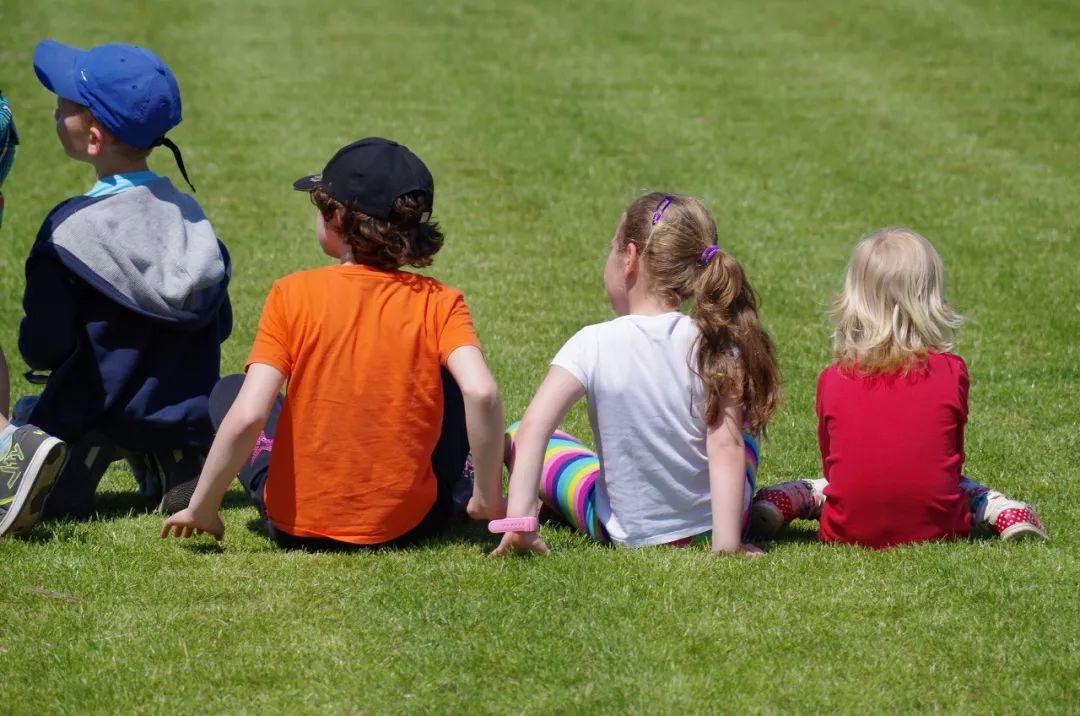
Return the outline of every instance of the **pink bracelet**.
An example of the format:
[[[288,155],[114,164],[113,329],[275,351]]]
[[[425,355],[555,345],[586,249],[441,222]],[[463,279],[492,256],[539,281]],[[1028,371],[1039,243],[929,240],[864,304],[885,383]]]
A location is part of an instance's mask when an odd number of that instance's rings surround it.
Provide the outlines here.
[[[489,521],[488,530],[493,533],[518,532],[536,532],[539,527],[539,522],[538,517],[511,517]]]

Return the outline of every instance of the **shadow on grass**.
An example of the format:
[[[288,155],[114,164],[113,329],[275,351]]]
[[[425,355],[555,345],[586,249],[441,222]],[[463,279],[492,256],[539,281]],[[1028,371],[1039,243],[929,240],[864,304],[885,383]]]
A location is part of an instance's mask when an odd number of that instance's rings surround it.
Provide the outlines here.
[[[159,499],[148,498],[133,491],[103,491],[96,495],[93,515],[86,519],[63,518],[49,519],[39,523],[27,534],[10,536],[30,543],[47,543],[54,540],[71,541],[79,541],[77,526],[89,522],[105,522],[157,513]],[[243,493],[228,492],[223,499],[222,508],[250,507],[250,501]]]
[[[789,526],[773,539],[754,538],[752,534],[749,541],[767,552],[774,548],[787,544],[810,544],[819,542],[816,525],[807,522],[805,526]]]
[[[816,523],[805,522],[800,525],[793,525],[789,526],[773,539],[756,539],[751,536],[750,542],[760,547],[763,551],[767,552],[787,544],[821,544],[825,546],[845,548],[850,547],[859,548],[859,545],[821,542],[818,537]],[[1004,543],[996,533],[986,530],[973,529],[968,537],[955,539],[956,543]],[[933,543],[935,541],[898,544],[889,549]],[[1020,540],[1036,543],[1044,541],[1033,535]],[[947,543],[951,540],[938,540],[937,543]]]
[[[246,524],[248,531],[263,538],[269,545],[274,546],[275,544],[268,533],[265,520],[257,516],[248,520]]]
[[[182,547],[188,551],[197,554],[225,554],[225,547],[220,543],[216,541],[209,542],[190,540],[184,540]]]
[[[305,550],[314,553],[376,552],[380,551],[409,552],[432,548],[463,546],[474,548],[481,554],[487,554],[497,543],[486,529],[486,524],[479,522],[454,522],[443,532],[411,544],[365,548],[361,546],[355,550],[348,547],[337,549],[332,548]],[[278,547],[267,531],[266,522],[260,517],[253,517],[245,523],[248,531],[264,539],[269,545]]]
[[[147,498],[133,491],[107,491],[98,493],[95,502],[95,509],[94,520],[102,521],[155,512],[160,502],[160,498]],[[233,491],[225,493],[222,503],[222,509],[226,509],[250,506],[250,502],[245,495]]]

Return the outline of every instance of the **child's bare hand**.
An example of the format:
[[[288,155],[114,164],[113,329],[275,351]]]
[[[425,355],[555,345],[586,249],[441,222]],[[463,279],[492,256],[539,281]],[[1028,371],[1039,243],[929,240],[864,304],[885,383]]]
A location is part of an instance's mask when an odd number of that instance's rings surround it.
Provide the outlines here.
[[[757,558],[765,556],[765,552],[755,545],[748,543],[741,543],[736,550],[730,551],[721,549],[713,548],[712,554],[715,556],[733,556],[737,555]]]
[[[162,539],[171,536],[188,538],[194,535],[199,535],[204,533],[211,534],[219,541],[223,538],[225,527],[216,510],[211,515],[203,515],[193,508],[189,507],[172,515],[165,520],[161,533]]]
[[[524,553],[530,552],[542,555],[550,554],[550,550],[540,538],[537,532],[506,532],[499,545],[490,554],[494,556],[504,556],[511,552]]]

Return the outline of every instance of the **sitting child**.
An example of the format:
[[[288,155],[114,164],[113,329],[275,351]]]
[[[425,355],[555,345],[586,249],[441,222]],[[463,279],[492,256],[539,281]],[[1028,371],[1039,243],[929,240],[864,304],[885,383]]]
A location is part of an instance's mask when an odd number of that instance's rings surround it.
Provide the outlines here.
[[[25,533],[32,528],[41,512],[45,499],[66,454],[66,446],[59,440],[30,425],[18,427],[9,422],[10,389],[8,367],[2,348],[0,348],[0,537]],[[9,103],[0,90],[0,189],[4,183],[13,164],[18,139]],[[0,226],[3,218],[3,196],[0,192]]]
[[[224,414],[189,507],[164,521],[162,536],[209,533],[220,539],[225,529],[217,511],[233,477],[237,475],[266,521],[270,536],[282,548],[349,549],[410,544],[443,530],[452,518],[451,494],[460,487],[470,447],[474,459],[476,488],[467,510],[476,520],[502,516],[502,406],[497,387],[483,356],[462,293],[425,276],[400,270],[402,266],[427,267],[443,244],[443,234],[431,219],[435,184],[425,165],[403,145],[370,137],[345,146],[333,156],[321,174],[299,179],[294,188],[309,192],[316,209],[315,232],[323,251],[340,263],[289,275],[275,282],[266,301],[242,385],[230,376],[213,392],[214,413]],[[287,380],[287,393],[279,406],[279,391]]]
[[[755,536],[770,537],[795,518],[820,518],[819,538],[824,541],[884,548],[907,543],[965,537],[973,526],[995,531],[1004,540],[1030,535],[1046,539],[1047,533],[1029,505],[1011,500],[963,476],[964,429],[968,414],[968,372],[963,359],[951,352],[954,331],[962,322],[944,299],[944,266],[929,240],[907,228],[886,228],[871,233],[856,246],[846,272],[844,288],[833,304],[835,362],[819,376],[816,405],[824,479],[795,481],[762,488],[751,509]]]
[[[28,257],[19,348],[31,369],[52,373],[33,377],[46,384],[40,397],[20,401],[15,410],[16,422],[29,422],[69,443],[71,452],[44,506],[44,516],[86,518],[92,513],[97,485],[111,461],[128,458],[147,493],[168,513],[186,505],[213,434],[208,411],[209,394],[219,377],[220,346],[231,330],[232,315],[227,290],[230,274],[229,256],[197,202],[148,168],[148,156],[158,144],[171,148],[186,178],[178,150],[164,135],[181,121],[180,92],[170,69],[149,50],[122,44],[103,45],[86,51],[45,40],[34,49],[34,68],[41,83],[57,96],[56,133],[68,157],[94,166],[98,181],[86,194],[62,201],[45,219]]]
[[[618,318],[582,329],[560,349],[518,428],[512,428],[508,453],[512,462],[507,517],[490,524],[491,531],[505,533],[494,555],[515,551],[548,552],[538,533],[537,494],[549,510],[596,540],[628,546],[710,544],[713,552],[762,554],[756,547],[743,543],[758,461],[757,437],[775,410],[779,389],[773,345],[758,318],[755,295],[739,263],[718,246],[715,220],[700,202],[690,197],[651,192],[634,200],[623,214],[612,238],[602,280]],[[597,450],[595,454],[556,428],[573,404],[585,396]],[[691,297],[695,303],[689,316],[679,311],[680,305]]]

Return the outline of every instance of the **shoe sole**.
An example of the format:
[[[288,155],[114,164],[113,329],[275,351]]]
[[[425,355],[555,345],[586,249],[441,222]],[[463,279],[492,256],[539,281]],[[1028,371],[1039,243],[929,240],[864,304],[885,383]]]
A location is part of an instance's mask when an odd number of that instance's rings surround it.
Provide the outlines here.
[[[187,508],[197,485],[198,477],[197,478],[180,483],[174,486],[164,494],[157,509],[167,515],[171,515]]]
[[[1049,540],[1049,535],[1045,530],[1041,529],[1030,523],[1018,523],[1007,528],[1001,532],[1000,537],[1001,541],[1017,541],[1030,539]]]
[[[32,475],[32,479],[23,479],[13,501],[9,506],[4,518],[0,523],[0,536],[22,534],[32,529],[43,511],[45,502],[67,455],[67,446],[57,438],[50,437],[42,442],[27,466],[26,473]]]
[[[750,535],[761,538],[772,538],[779,534],[784,525],[783,514],[777,506],[765,500],[752,502],[750,513],[750,523],[749,527]]]
[[[172,453],[169,464],[163,464],[160,456],[151,456],[148,461],[157,476],[163,495],[157,507],[160,512],[170,515],[187,508],[197,485],[205,459],[192,454]],[[169,484],[172,480],[180,478],[181,470],[185,479]]]

